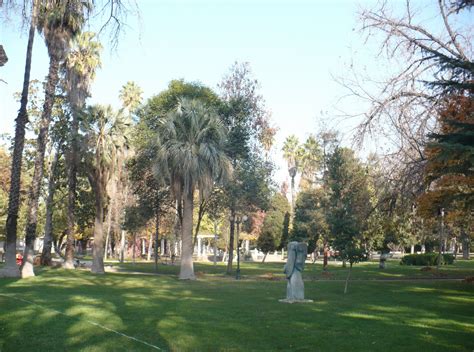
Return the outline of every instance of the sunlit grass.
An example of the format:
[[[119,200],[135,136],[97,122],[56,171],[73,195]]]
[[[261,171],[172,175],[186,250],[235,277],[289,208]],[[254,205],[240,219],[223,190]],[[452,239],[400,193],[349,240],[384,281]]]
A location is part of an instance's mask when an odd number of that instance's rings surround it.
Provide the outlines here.
[[[421,279],[444,278],[457,278],[461,279],[470,276],[474,276],[474,261],[457,260],[453,265],[442,266],[438,272],[435,267],[428,271],[422,271],[421,267],[413,266],[403,266],[399,264],[399,260],[392,259],[387,261],[386,269],[379,269],[377,261],[371,261],[359,263],[353,267],[352,280],[395,279]],[[252,280],[269,279],[284,280],[283,267],[284,263],[267,263],[245,262],[241,264],[241,274],[243,279]],[[327,273],[323,273],[322,262],[311,263],[309,262],[305,265],[304,276],[306,280],[344,280],[348,272],[348,268],[343,268],[340,262],[330,261]],[[163,275],[178,275],[179,271],[179,265],[159,264],[156,273],[153,263],[140,262],[135,264],[129,263],[110,263],[116,270],[123,271],[131,271],[162,274]],[[225,276],[226,268],[226,264],[221,262],[216,265],[208,262],[197,262],[194,267],[198,277],[214,278],[221,278]]]
[[[277,301],[285,296],[286,284],[284,280],[258,279],[262,273],[277,273],[281,265],[271,264],[263,265],[255,263],[243,266],[244,280],[238,281],[223,274],[224,265],[215,268],[210,264],[197,264],[196,269],[204,273],[196,282],[180,281],[175,277],[175,270],[156,276],[119,273],[96,276],[86,271],[66,271],[58,269],[39,269],[37,277],[23,280],[0,279],[0,351],[28,349],[35,351],[145,351],[154,349],[142,343],[106,330],[91,323],[97,323],[165,350],[178,351],[257,351],[293,350],[312,351],[365,351],[379,349],[390,351],[419,351],[421,346],[428,351],[471,351],[474,347],[474,286],[460,282],[420,281],[375,281],[357,280],[350,284],[348,295],[343,294],[343,282],[311,280],[305,282],[306,297],[315,300],[312,304],[298,305],[283,304]],[[358,277],[377,277],[371,263],[364,263]],[[322,269],[308,265],[305,274],[316,275]],[[36,304],[17,300],[18,298],[30,301]]]

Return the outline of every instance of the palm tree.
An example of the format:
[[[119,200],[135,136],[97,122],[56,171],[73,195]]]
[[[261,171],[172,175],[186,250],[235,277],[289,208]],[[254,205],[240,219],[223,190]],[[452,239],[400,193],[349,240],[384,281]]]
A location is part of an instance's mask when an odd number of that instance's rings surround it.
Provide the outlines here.
[[[34,167],[34,172],[28,198],[28,207],[24,256],[21,272],[22,277],[34,276],[33,266],[34,252],[34,242],[36,235],[38,204],[43,176],[44,159],[52,110],[55,97],[55,92],[59,77],[59,69],[61,62],[65,57],[72,38],[80,32],[85,20],[85,14],[89,9],[89,4],[83,1],[63,1],[56,0],[40,2],[37,27],[39,31],[43,33],[50,60],[49,70],[45,90],[45,96],[41,118],[39,124],[39,133],[37,139],[36,153]]]
[[[119,113],[114,112],[110,106],[93,106],[87,108],[83,122],[84,142],[86,151],[85,156],[85,167],[87,175],[95,196],[95,210],[96,212],[94,230],[93,254],[92,273],[104,274],[104,265],[103,261],[104,253],[104,245],[103,226],[105,202],[107,197],[106,188],[117,162],[117,154],[120,149],[127,147],[128,140],[127,135],[130,124],[129,120],[125,118]]]
[[[216,113],[208,108],[200,101],[195,99],[191,100],[181,99],[176,110],[169,113],[163,122],[162,129],[159,133],[160,146],[157,151],[156,171],[166,176],[170,183],[174,196],[178,203],[183,205],[181,265],[179,279],[195,279],[192,256],[193,252],[192,236],[193,224],[194,191],[198,188],[200,197],[207,197],[212,189],[215,182],[226,178],[230,171],[230,162],[224,151],[224,147],[226,135],[225,129]]]
[[[285,139],[284,145],[282,149],[284,157],[288,164],[288,170],[291,180],[291,213],[294,213],[296,197],[295,190],[295,178],[300,166],[302,151],[298,138],[294,135],[290,135]]]
[[[140,105],[142,99],[141,95],[143,93],[141,89],[136,83],[132,81],[128,81],[122,88],[120,92],[119,96],[122,102],[124,108],[127,109],[130,114]]]
[[[20,108],[16,120],[16,124],[12,160],[8,209],[8,214],[6,224],[6,264],[4,269],[0,271],[0,276],[13,277],[20,277],[20,272],[16,263],[16,248],[17,234],[18,214],[20,202],[20,191],[21,169],[25,135],[25,128],[28,121],[28,115],[27,110],[29,89],[32,54],[38,9],[38,0],[32,0],[32,14],[30,24],[28,39],[23,85],[20,102]]]
[[[310,187],[315,184],[316,178],[316,173],[320,167],[321,163],[323,157],[321,148],[315,136],[311,134],[306,140],[302,147],[301,158],[301,178],[300,185],[304,187]]]
[[[75,209],[76,198],[77,167],[79,116],[80,112],[84,105],[86,100],[90,95],[90,85],[95,77],[96,69],[101,66],[100,58],[101,44],[95,40],[95,33],[91,32],[85,32],[78,35],[74,40],[71,49],[66,58],[64,65],[65,86],[69,103],[72,109],[72,121],[70,133],[70,142],[67,161],[68,173],[68,198],[67,221],[67,237],[65,261],[63,267],[69,269],[74,269],[74,247]],[[45,247],[43,251],[43,255],[50,249]]]
[[[127,169],[124,167],[128,157],[126,150],[119,150],[117,157],[117,166],[114,171],[114,175],[112,176],[108,186],[108,191],[110,198],[107,217],[107,228],[105,244],[105,259],[107,259],[107,254],[110,241],[110,237],[113,219],[116,226],[114,232],[118,234],[119,230],[117,224],[120,223],[121,218],[121,214],[124,214],[124,205],[127,200],[128,188],[124,186],[125,180],[128,180]],[[132,81],[128,81],[122,88],[118,97],[122,100],[122,106],[127,112],[130,119],[133,112],[138,107],[141,102],[141,97],[142,91],[138,85]]]

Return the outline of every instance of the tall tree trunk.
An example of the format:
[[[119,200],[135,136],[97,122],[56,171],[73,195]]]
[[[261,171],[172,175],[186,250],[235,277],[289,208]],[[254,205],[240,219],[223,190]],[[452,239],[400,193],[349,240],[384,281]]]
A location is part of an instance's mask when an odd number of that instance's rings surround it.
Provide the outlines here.
[[[202,200],[199,205],[197,222],[195,228],[193,244],[193,246],[196,246],[197,241],[201,223],[204,215],[205,209],[205,202],[206,201]]]
[[[58,81],[59,60],[56,56],[51,56],[50,61],[49,72],[45,92],[45,100],[43,106],[43,111],[41,116],[39,133],[37,139],[36,151],[33,178],[29,193],[25,242],[25,246],[21,271],[22,277],[30,277],[35,275],[33,267],[34,255],[34,242],[36,238],[36,233],[39,199],[43,177],[43,172],[45,151],[48,138],[49,125],[51,121],[51,115],[55,97],[55,91]]]
[[[107,260],[108,254],[109,245],[111,228],[112,220],[112,201],[109,205],[107,217],[107,229],[105,243],[104,260]]]
[[[445,219],[441,218],[441,222],[439,240],[439,246],[438,255],[437,266],[437,270],[439,271],[442,261],[443,240],[444,230],[444,220]]]
[[[296,196],[295,198],[295,176],[292,176],[291,179],[291,210],[292,216],[294,216]]]
[[[132,264],[135,265],[136,259],[136,234],[134,231],[132,235],[133,240],[132,253]]]
[[[11,277],[20,277],[20,271],[16,263],[16,246],[17,236],[18,214],[20,203],[21,169],[25,135],[25,128],[28,121],[28,116],[27,109],[29,89],[32,54],[36,24],[37,4],[37,0],[32,2],[32,16],[29,31],[23,85],[20,103],[20,108],[16,120],[15,134],[12,158],[8,210],[6,225],[6,239],[5,258],[6,262],[5,267],[0,273],[0,276]]]
[[[461,229],[462,247],[463,259],[469,260],[470,258],[470,239],[469,235],[465,232],[464,228]]]
[[[266,257],[268,253],[267,251],[265,254],[264,252],[264,256],[261,263],[263,264],[265,261]]]
[[[234,222],[235,216],[235,207],[231,208],[230,224],[229,237],[229,251],[227,268],[226,272],[227,274],[231,274],[232,273],[233,259],[234,241],[235,229],[235,220]]]
[[[74,109],[73,114],[73,118],[71,128],[71,145],[68,154],[68,196],[67,219],[67,237],[65,259],[63,267],[67,269],[74,269],[74,245],[75,219],[75,215],[76,209],[75,205],[76,201],[77,173],[77,164],[78,142],[77,140],[79,127],[78,117],[78,113],[77,109]]]
[[[181,263],[179,279],[187,279],[194,280],[195,278],[193,264],[193,240],[192,236],[193,230],[193,191],[185,191],[183,195],[184,196],[183,209],[182,234],[182,244]]]
[[[125,245],[125,230],[122,229],[121,232],[120,250],[120,263],[124,263],[124,259]]]
[[[147,261],[150,261],[151,259],[151,255],[153,248],[153,231],[150,231],[149,235],[149,239],[147,253]]]
[[[328,265],[329,247],[328,249],[327,244],[324,245],[323,256],[323,270],[326,271],[327,271]]]
[[[100,179],[94,182],[94,186],[93,189],[95,193],[95,202],[96,212],[94,228],[93,257],[93,261],[91,269],[91,272],[97,274],[104,274],[104,259],[103,261],[104,253],[103,219],[104,215],[104,201],[103,197],[105,188],[102,184],[104,183]]]
[[[155,272],[159,271],[158,270],[158,250],[159,232],[160,214],[159,210],[156,211],[155,224],[155,230],[154,249],[154,254]]]
[[[49,172],[48,191],[48,195],[46,203],[46,212],[45,233],[43,243],[43,248],[41,258],[41,265],[46,266],[51,266],[52,262],[51,252],[53,239],[52,232],[53,203],[56,186],[55,180],[56,176],[57,168],[57,164],[59,156],[59,145],[58,149],[55,153],[52,161]]]

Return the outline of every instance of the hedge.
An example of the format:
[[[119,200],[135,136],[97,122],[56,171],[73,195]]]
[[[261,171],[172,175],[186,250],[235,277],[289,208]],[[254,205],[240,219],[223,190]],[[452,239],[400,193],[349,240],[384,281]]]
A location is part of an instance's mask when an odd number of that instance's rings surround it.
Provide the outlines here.
[[[438,253],[424,253],[422,254],[413,254],[405,255],[401,260],[400,264],[403,265],[426,266],[432,266],[437,265],[438,261]],[[442,254],[442,259],[441,264],[446,265],[453,264],[454,260],[454,256],[451,254]]]

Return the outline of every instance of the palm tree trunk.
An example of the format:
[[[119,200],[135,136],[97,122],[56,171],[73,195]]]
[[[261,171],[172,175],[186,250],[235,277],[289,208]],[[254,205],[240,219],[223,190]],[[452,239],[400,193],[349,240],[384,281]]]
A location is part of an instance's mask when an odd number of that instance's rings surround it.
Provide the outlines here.
[[[52,232],[53,203],[56,187],[55,178],[57,170],[57,165],[59,157],[59,146],[58,149],[55,153],[51,164],[49,177],[48,184],[48,195],[46,203],[46,215],[45,230],[45,234],[43,242],[43,248],[41,258],[41,265],[46,266],[51,266],[52,262],[51,252],[53,239]]]
[[[295,176],[292,176],[291,179],[291,212],[293,216],[294,216],[296,196],[295,193]]]
[[[109,204],[109,207],[107,217],[107,228],[105,244],[104,259],[105,260],[107,260],[108,255],[108,251],[110,238],[111,227],[112,221],[112,204]]]
[[[104,248],[103,227],[104,205],[103,207],[104,199],[104,188],[100,179],[94,181],[93,189],[95,193],[95,202],[96,212],[94,228],[93,257],[93,261],[91,269],[91,272],[97,274],[104,274]]]
[[[11,277],[20,277],[20,272],[16,263],[16,248],[17,234],[18,214],[20,202],[21,170],[23,149],[24,149],[25,129],[28,118],[27,108],[29,89],[32,54],[36,24],[37,1],[32,1],[32,16],[29,31],[23,85],[21,96],[19,112],[16,119],[16,123],[14,143],[12,158],[11,174],[10,178],[11,182],[9,194],[8,212],[6,224],[6,264],[4,269],[0,271],[0,276]]]
[[[74,110],[71,131],[71,145],[69,153],[68,164],[68,197],[67,220],[67,237],[65,259],[63,267],[67,269],[74,269],[74,241],[75,219],[75,212],[77,177],[77,157],[78,149],[77,140],[79,125],[77,116],[78,112]]]
[[[25,242],[25,248],[23,258],[23,263],[21,269],[22,277],[30,277],[35,275],[33,267],[34,255],[34,242],[36,237],[36,233],[39,199],[43,175],[44,159],[46,146],[48,139],[49,124],[51,120],[51,116],[55,95],[55,91],[58,81],[59,59],[53,56],[50,58],[50,64],[48,78],[45,90],[45,100],[43,106],[43,110],[40,123],[40,128],[37,140],[36,152],[33,178],[29,194],[27,220]]]
[[[184,194],[183,210],[182,233],[182,244],[181,263],[179,279],[187,279],[194,280],[195,278],[193,266],[193,240],[192,236],[193,230],[193,191],[185,191]]]

